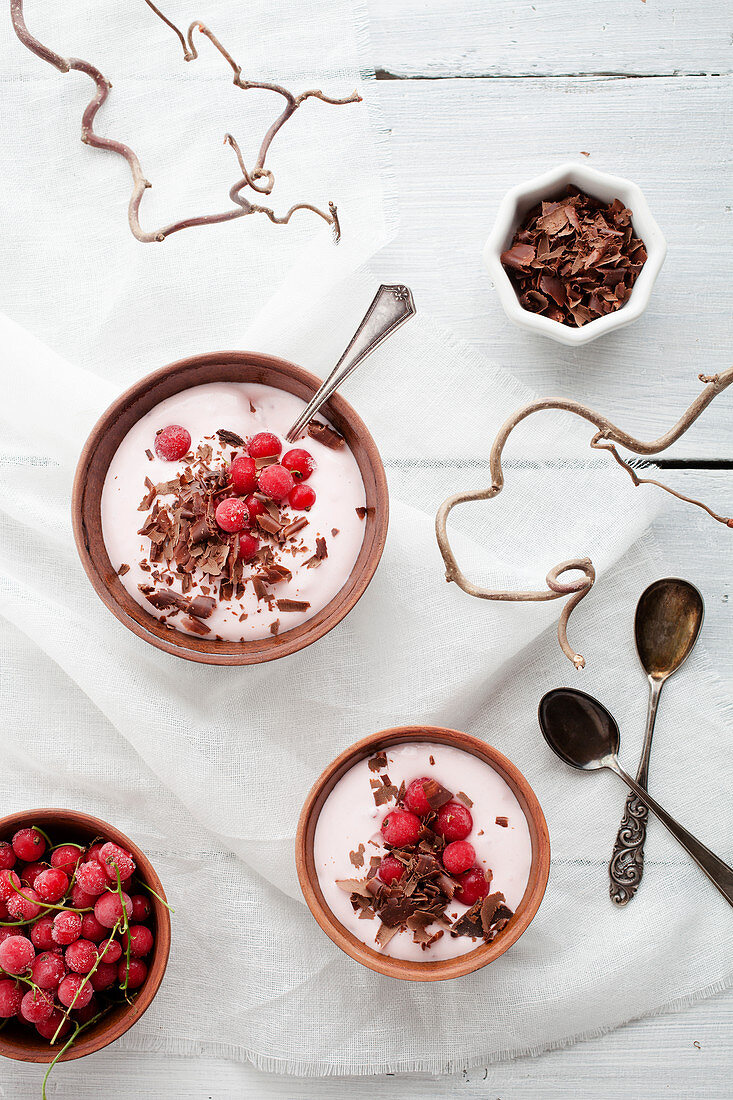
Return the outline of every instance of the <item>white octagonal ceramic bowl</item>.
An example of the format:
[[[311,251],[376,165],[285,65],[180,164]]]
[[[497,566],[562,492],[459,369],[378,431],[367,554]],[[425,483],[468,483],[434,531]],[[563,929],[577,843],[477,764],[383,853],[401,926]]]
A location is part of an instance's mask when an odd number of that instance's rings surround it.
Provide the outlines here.
[[[539,333],[566,345],[579,346],[626,325],[638,318],[647,306],[653,286],[666,255],[666,241],[639,187],[629,180],[599,171],[588,166],[571,161],[510,190],[501,202],[495,224],[484,248],[483,256],[507,316],[516,324],[532,332]],[[528,210],[542,201],[548,201],[560,196],[569,184],[605,202],[618,198],[631,210],[634,229],[645,245],[648,257],[638,276],[628,300],[620,309],[575,328],[524,309],[519,302],[515,289],[501,263],[501,253],[509,247],[515,232]]]

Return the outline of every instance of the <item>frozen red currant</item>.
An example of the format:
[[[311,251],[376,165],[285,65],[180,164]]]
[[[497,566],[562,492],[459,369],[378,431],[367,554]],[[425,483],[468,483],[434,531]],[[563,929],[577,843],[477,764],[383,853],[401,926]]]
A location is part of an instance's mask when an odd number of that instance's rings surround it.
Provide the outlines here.
[[[22,892],[13,894],[6,902],[9,915],[15,919],[20,920],[31,920],[40,914],[42,909],[39,897],[35,890],[29,887],[22,887]]]
[[[267,509],[264,503],[254,495],[246,497],[245,502],[250,518],[250,522],[254,523],[256,521],[256,517],[266,513]]]
[[[53,1012],[54,1008],[53,999],[43,990],[29,990],[23,997],[21,1008],[21,1014],[28,1022],[36,1024],[49,1018]]]
[[[34,887],[36,878],[46,869],[46,865],[39,862],[34,862],[25,865],[20,871],[21,882],[27,886]]]
[[[241,560],[248,561],[252,559],[258,551],[260,546],[259,540],[247,531],[243,531],[240,535],[239,542],[239,556]]]
[[[52,935],[53,921],[53,916],[48,915],[41,918],[35,922],[31,929],[30,936],[35,947],[40,951],[51,951],[56,945]]]
[[[71,878],[82,855],[82,851],[77,846],[66,844],[57,848],[52,852],[50,861],[52,866],[61,870]]]
[[[55,990],[68,972],[63,960],[57,955],[50,951],[46,951],[36,956],[32,964],[31,979],[43,990]]]
[[[100,1010],[100,1006],[93,994],[88,1004],[82,1010],[75,1007],[74,1012],[75,1019],[82,1025],[97,1016]]]
[[[89,849],[86,858],[87,861],[100,861],[100,852],[104,845],[104,841],[97,841]]]
[[[316,468],[316,464],[310,453],[303,449],[296,448],[287,452],[281,459],[281,464],[292,473],[293,477],[298,481],[305,481],[309,478]]]
[[[58,988],[57,995],[59,1002],[67,1008],[73,1005],[75,1010],[83,1008],[89,1003],[93,994],[93,988],[85,975],[75,974],[69,974],[63,979]]]
[[[99,955],[105,964],[112,964],[117,963],[122,956],[123,951],[121,943],[115,939],[110,938],[99,944]]]
[[[448,872],[453,875],[461,874],[473,866],[476,856],[474,846],[467,841],[454,841],[447,845],[442,855],[443,865]]]
[[[143,922],[149,917],[152,910],[151,904],[147,896],[143,895],[134,895],[131,897],[132,907],[132,919],[137,923]]]
[[[401,879],[404,872],[404,867],[402,863],[393,856],[385,856],[382,860],[378,870],[378,876],[382,881],[388,885],[395,881]]]
[[[288,496],[288,503],[293,509],[303,511],[309,511],[315,503],[316,499],[316,494],[310,485],[296,484]]]
[[[422,777],[413,780],[407,787],[404,797],[404,804],[407,809],[420,816],[423,816],[431,812],[431,808],[426,798],[423,785],[431,781],[426,777]]]
[[[32,827],[17,831],[12,839],[12,845],[15,855],[25,862],[33,862],[39,860],[46,850],[46,841],[40,833]]]
[[[14,935],[0,943],[0,968],[9,974],[22,974],[28,970],[35,957],[35,949],[31,941],[21,935]]]
[[[0,979],[0,1018],[10,1018],[16,1016],[20,1011],[23,997],[23,993],[16,982],[10,979]]]
[[[62,1015],[58,1009],[54,1009],[51,1015],[48,1019],[36,1024],[36,1028],[39,1034],[44,1038],[50,1041],[56,1034],[60,1037],[66,1034],[71,1026],[71,1021]]]
[[[91,983],[94,990],[99,992],[109,988],[117,982],[118,967],[116,963],[108,964],[102,961],[91,976]]]
[[[112,883],[116,883],[118,878],[123,884],[131,877],[135,870],[136,866],[129,852],[114,843],[110,842],[104,845],[100,852],[100,862],[106,873],[107,877]]]
[[[0,841],[0,870],[7,869],[11,869],[15,864],[17,858],[10,843],[6,841]]]
[[[118,980],[122,986],[125,982],[125,977],[127,977],[127,988],[133,990],[139,988],[144,982],[147,975],[147,965],[139,959],[130,959],[129,969],[126,960],[122,960],[118,965]]]
[[[82,918],[79,913],[68,911],[57,912],[53,922],[52,936],[55,943],[63,946],[67,946],[78,940],[81,935]]]
[[[438,812],[437,819],[434,827],[436,831],[450,841],[464,840],[470,833],[473,827],[472,815],[466,806],[456,801],[450,801],[442,806]]]
[[[248,455],[239,455],[232,463],[230,469],[230,478],[235,494],[245,495],[253,492],[257,485],[257,468],[254,459]]]
[[[390,844],[397,847],[414,844],[418,838],[422,827],[419,818],[411,812],[403,810],[394,810],[387,814],[381,823],[381,829],[384,839]]]
[[[472,905],[481,898],[485,897],[489,890],[489,882],[481,868],[473,867],[460,876],[458,880],[459,885],[454,896],[457,901],[468,906]]]
[[[93,913],[85,913],[82,918],[82,937],[93,942],[98,943],[107,937],[108,930],[103,927],[96,918]]]
[[[128,934],[130,942],[130,953],[133,958],[141,958],[149,954],[153,947],[154,939],[152,931],[147,927],[143,925],[134,925],[130,927],[129,932],[122,935],[122,945],[127,950]]]
[[[221,529],[228,533],[236,533],[242,531],[248,523],[249,517],[248,511],[243,500],[239,498],[226,498],[219,503],[215,512],[216,522]]]
[[[21,880],[15,871],[7,869],[0,872],[0,900],[7,902],[10,897],[21,887]]]
[[[122,905],[117,893],[109,891],[97,899],[94,909],[94,914],[96,918],[103,927],[110,929],[122,918]],[[129,895],[123,892],[122,896],[126,913],[129,919],[132,911],[132,905]]]
[[[281,452],[282,448],[280,441],[277,436],[272,433],[266,432],[262,432],[254,436],[251,440],[248,446],[249,455],[253,458],[261,458],[279,456]]]
[[[106,889],[108,881],[108,877],[103,866],[95,860],[79,864],[76,874],[76,880],[82,890],[87,894],[91,896],[97,897]]]
[[[94,967],[98,957],[97,945],[92,942],[83,939],[79,939],[67,947],[64,958],[67,966],[74,973],[87,974]]]
[[[157,455],[162,459],[168,461],[177,461],[184,457],[191,447],[191,436],[187,429],[179,425],[170,425],[156,432],[154,444]]]
[[[275,464],[262,469],[259,479],[259,488],[262,493],[276,501],[284,499],[292,491],[294,484],[292,474],[281,465]]]
[[[51,867],[41,872],[35,879],[34,888],[40,899],[45,902],[55,903],[61,900],[67,892],[69,885],[69,879],[65,872],[58,868]]]
[[[77,882],[72,888],[71,899],[71,904],[74,909],[92,909],[96,901],[96,897],[85,892]]]

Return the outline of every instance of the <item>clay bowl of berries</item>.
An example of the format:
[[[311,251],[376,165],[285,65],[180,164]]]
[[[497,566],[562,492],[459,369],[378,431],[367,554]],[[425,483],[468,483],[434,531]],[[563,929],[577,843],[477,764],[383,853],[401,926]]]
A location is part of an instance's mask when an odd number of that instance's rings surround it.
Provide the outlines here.
[[[484,742],[451,728],[410,726],[389,729],[365,738],[341,754],[319,778],[303,806],[296,838],[296,866],[305,900],[320,927],[350,958],[387,977],[413,981],[440,981],[464,976],[491,963],[509,949],[528,928],[541,903],[549,876],[550,846],[545,817],[527,780],[503,754]]]
[[[60,1060],[78,1059],[108,1046],[131,1028],[151,1004],[161,984],[169,955],[172,928],[163,888],[148,858],[129,838],[108,823],[85,814],[65,809],[40,809],[0,818],[0,1024],[0,1055],[28,1062],[51,1063],[72,1039]]]
[[[388,523],[388,486],[378,450],[363,422],[342,397],[334,394],[295,444],[284,436],[321,383],[297,365],[267,355],[244,352],[219,352],[177,361],[140,380],[114,402],[94,427],[81,453],[74,483],[72,513],[75,537],[82,564],[101,600],[138,637],[167,652],[195,662],[228,665],[259,663],[291,654],[323,637],[354,607],[372,579],[384,547]]]

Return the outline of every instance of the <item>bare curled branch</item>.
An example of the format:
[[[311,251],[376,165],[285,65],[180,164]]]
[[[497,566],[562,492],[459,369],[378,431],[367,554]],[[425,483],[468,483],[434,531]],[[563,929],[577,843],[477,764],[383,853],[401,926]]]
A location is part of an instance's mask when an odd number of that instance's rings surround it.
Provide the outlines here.
[[[733,529],[733,518],[719,515],[703,503],[687,496],[653,479],[639,477],[633,467],[619,455],[616,446],[621,446],[638,455],[651,456],[664,451],[681,437],[698,418],[716,396],[733,383],[733,367],[717,375],[699,375],[705,387],[671,430],[654,441],[646,442],[640,441],[614,425],[604,416],[575,401],[560,399],[543,399],[522,407],[503,424],[493,444],[490,455],[491,487],[458,493],[443,502],[436,516],[436,538],[445,563],[447,581],[454,582],[468,594],[482,599],[504,601],[543,601],[568,597],[558,624],[558,640],[563,651],[578,669],[584,667],[585,659],[570,646],[567,636],[567,623],[573,610],[592,588],[596,574],[592,563],[587,557],[566,561],[556,566],[547,574],[545,590],[529,591],[490,590],[476,585],[463,574],[453,553],[447,534],[447,521],[452,508],[467,502],[493,499],[504,487],[502,453],[510,434],[517,425],[533,413],[548,410],[558,410],[570,412],[588,421],[599,429],[590,442],[591,448],[608,451],[629,474],[634,485],[653,484],[677,498],[701,508],[717,521]],[[580,571],[580,578],[563,581],[560,576],[571,571]]]
[[[10,0],[11,21],[18,38],[28,49],[63,73],[78,71],[89,77],[95,83],[95,92],[82,117],[81,139],[83,143],[116,153],[127,161],[132,175],[133,188],[128,207],[128,217],[132,234],[141,242],[161,242],[174,233],[187,228],[224,222],[257,213],[265,214],[273,224],[287,224],[294,213],[305,209],[316,214],[331,226],[336,242],[340,237],[340,225],[336,207],[331,201],[326,212],[308,203],[296,203],[282,216],[269,207],[249,201],[241,192],[248,187],[259,195],[269,195],[275,185],[274,175],[264,164],[274,137],[302,103],[313,98],[330,105],[345,105],[362,101],[356,90],[345,98],[332,98],[317,90],[309,90],[296,95],[276,84],[243,79],[241,68],[209,28],[199,21],[193,21],[185,34],[150,0],[144,0],[148,7],[175,33],[181,44],[185,62],[194,60],[199,56],[193,37],[195,31],[209,40],[234,72],[234,84],[243,90],[258,89],[276,93],[285,99],[285,107],[269,128],[262,141],[253,171],[248,172],[236,141],[228,134],[224,140],[234,148],[243,177],[230,189],[229,195],[234,207],[221,212],[185,218],[156,230],[145,231],[140,222],[140,207],[144,192],[152,185],[144,176],[138,157],[131,148],[119,141],[101,136],[94,131],[95,116],[108,97],[111,84],[93,64],[77,58],[63,58],[33,36],[26,26],[23,7],[25,0]]]

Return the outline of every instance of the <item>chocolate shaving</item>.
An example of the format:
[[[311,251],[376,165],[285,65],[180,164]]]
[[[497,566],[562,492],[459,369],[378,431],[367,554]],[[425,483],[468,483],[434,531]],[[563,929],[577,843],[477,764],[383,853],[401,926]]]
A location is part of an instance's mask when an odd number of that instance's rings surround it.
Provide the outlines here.
[[[184,596],[176,592],[163,590],[152,590],[154,591],[144,593],[148,601],[158,610],[165,610],[172,609],[188,611],[189,607],[189,600]]]
[[[339,529],[337,528],[333,528],[332,527],[331,532],[332,537],[336,537],[339,533]]]
[[[299,517],[299,518],[291,522],[281,529],[280,533],[282,540],[287,540],[306,527],[309,521],[304,517]]]
[[[149,448],[145,448],[145,453],[149,460],[152,461],[154,460],[154,456],[152,452]]]
[[[244,439],[237,434],[226,429],[217,429],[216,434],[222,443],[227,445],[238,446],[244,446]]]
[[[120,577],[124,576],[126,573],[130,571],[130,565],[126,563],[122,563],[119,567],[116,574]]]
[[[497,816],[495,820],[495,825],[507,828],[509,823],[507,816]]]
[[[501,261],[524,308],[572,327],[579,327],[599,317],[615,311],[624,305],[647,258],[645,245],[634,233],[631,213],[618,198],[606,203],[569,186],[559,199],[540,203],[529,211],[515,234],[511,247],[501,254]]]
[[[277,636],[279,632],[280,627],[280,623],[279,619],[277,619],[271,623],[270,628],[270,632],[273,636]]]
[[[311,421],[308,426],[308,434],[315,440],[334,450],[338,450],[344,447],[345,441],[343,437],[337,432],[324,423],[315,421]]]
[[[364,864],[364,857],[365,847],[363,843],[360,843],[358,849],[350,852],[350,860],[354,867],[361,868]]]
[[[307,610],[311,606],[309,601],[305,601],[292,599],[279,599],[275,602],[280,612],[298,612]]]
[[[253,585],[258,601],[267,600],[270,594],[269,590],[263,581],[258,577],[253,577]]]
[[[363,520],[365,519],[368,511],[366,507],[360,506],[355,508],[355,511],[358,517]]]
[[[436,780],[431,779],[422,782],[422,785],[425,797],[432,811],[437,812],[443,805],[452,800],[452,793]]]
[[[394,936],[399,930],[399,926],[389,927],[382,923],[375,938],[378,945],[382,947],[386,947]]]
[[[318,536],[316,539],[316,550],[315,555],[317,559],[322,560],[326,559],[328,556],[327,546],[325,538]]]
[[[388,760],[386,755],[384,752],[380,752],[368,760],[368,769],[374,772],[377,772],[387,767]]]
[[[212,597],[200,595],[193,598],[190,602],[188,607],[188,611],[190,615],[198,619],[208,619],[216,606],[216,600]]]
[[[463,791],[459,791],[455,796],[456,800],[460,801],[469,809],[473,806],[473,802]]]
[[[202,636],[208,634],[211,630],[198,620],[193,618],[187,617],[182,620],[183,625],[192,632]]]
[[[281,524],[266,513],[257,515],[257,523],[260,528],[269,534],[278,534],[281,530]]]

